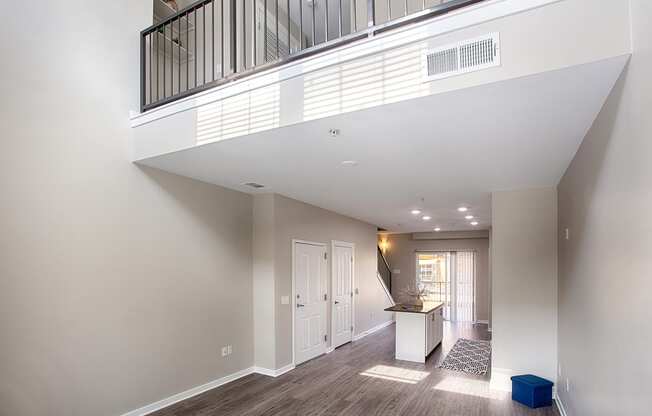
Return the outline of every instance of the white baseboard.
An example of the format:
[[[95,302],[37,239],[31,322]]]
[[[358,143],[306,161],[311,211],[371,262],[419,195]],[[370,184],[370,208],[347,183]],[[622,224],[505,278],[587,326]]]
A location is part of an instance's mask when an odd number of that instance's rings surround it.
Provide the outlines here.
[[[179,402],[195,396],[238,379],[254,373],[254,367],[248,368],[204,384],[174,395],[151,404],[145,406],[135,410],[129,411],[121,416],[144,416]]]
[[[291,364],[274,370],[261,367],[251,367],[237,372],[207,383],[190,389],[132,411],[125,413],[120,416],[144,416],[200,394],[207,391],[218,387],[254,373],[272,377],[278,377],[294,369],[295,364]]]
[[[495,390],[508,392],[512,392],[512,386],[511,377],[517,374],[514,370],[494,367],[492,367],[491,370],[490,389]]]
[[[555,403],[561,416],[568,416],[568,415],[564,406],[563,403],[558,395],[556,395],[555,399]]]
[[[269,369],[261,367],[253,367],[253,372],[256,373],[272,377],[278,377],[294,369],[296,365],[292,364],[289,364],[285,366],[278,369]]]
[[[331,347],[333,346],[329,347],[328,347],[326,351],[326,354],[328,354],[332,353],[335,349],[335,347]]]
[[[357,341],[361,339],[382,329],[391,325],[396,321],[392,320],[391,320],[358,334],[353,337],[352,341]]]

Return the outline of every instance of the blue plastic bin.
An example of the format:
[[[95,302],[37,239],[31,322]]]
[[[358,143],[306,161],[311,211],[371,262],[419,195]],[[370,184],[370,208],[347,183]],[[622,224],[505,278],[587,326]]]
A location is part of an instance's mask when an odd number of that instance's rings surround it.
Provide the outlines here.
[[[553,384],[551,381],[532,375],[521,375],[511,377],[512,383],[512,399],[531,408],[537,408],[552,405],[552,390]]]

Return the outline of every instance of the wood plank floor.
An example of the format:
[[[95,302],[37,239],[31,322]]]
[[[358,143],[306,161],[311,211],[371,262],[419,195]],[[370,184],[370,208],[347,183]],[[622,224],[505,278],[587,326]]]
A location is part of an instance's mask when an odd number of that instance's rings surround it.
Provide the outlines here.
[[[445,323],[444,340],[423,365],[394,360],[394,325],[386,328],[359,341],[345,345],[331,353],[308,362],[281,377],[275,378],[254,374],[186,400],[151,415],[156,416],[207,416],[211,415],[266,416],[280,415],[323,416],[345,415],[350,416],[388,416],[392,415],[429,416],[526,416],[530,415],[545,416],[560,415],[554,407],[532,410],[511,401],[509,394],[489,390],[489,376],[473,376],[436,368],[458,337],[490,340],[486,325],[454,324]]]

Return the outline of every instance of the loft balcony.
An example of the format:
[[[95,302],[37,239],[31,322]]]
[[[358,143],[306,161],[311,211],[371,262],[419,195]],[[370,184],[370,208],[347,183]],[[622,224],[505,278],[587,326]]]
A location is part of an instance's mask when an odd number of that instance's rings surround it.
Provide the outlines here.
[[[201,0],[165,18],[141,32],[141,111],[146,111],[250,75],[401,27],[448,13],[478,3],[483,0]],[[160,0],[156,0],[154,4],[165,4]]]

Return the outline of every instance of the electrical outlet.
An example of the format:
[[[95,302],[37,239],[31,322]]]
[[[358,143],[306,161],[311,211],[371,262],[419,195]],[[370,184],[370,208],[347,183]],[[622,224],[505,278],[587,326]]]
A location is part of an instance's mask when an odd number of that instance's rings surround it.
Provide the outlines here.
[[[227,345],[226,347],[225,345],[223,348],[222,346],[221,353],[222,357],[224,357],[228,355],[229,354],[228,349]]]
[[[566,391],[569,392],[570,392],[570,381],[567,377],[566,379]]]
[[[570,232],[569,228],[565,228],[564,233],[565,240],[569,240],[570,238]]]
[[[232,354],[232,347],[233,346],[229,345],[227,347],[227,353],[228,355]]]

